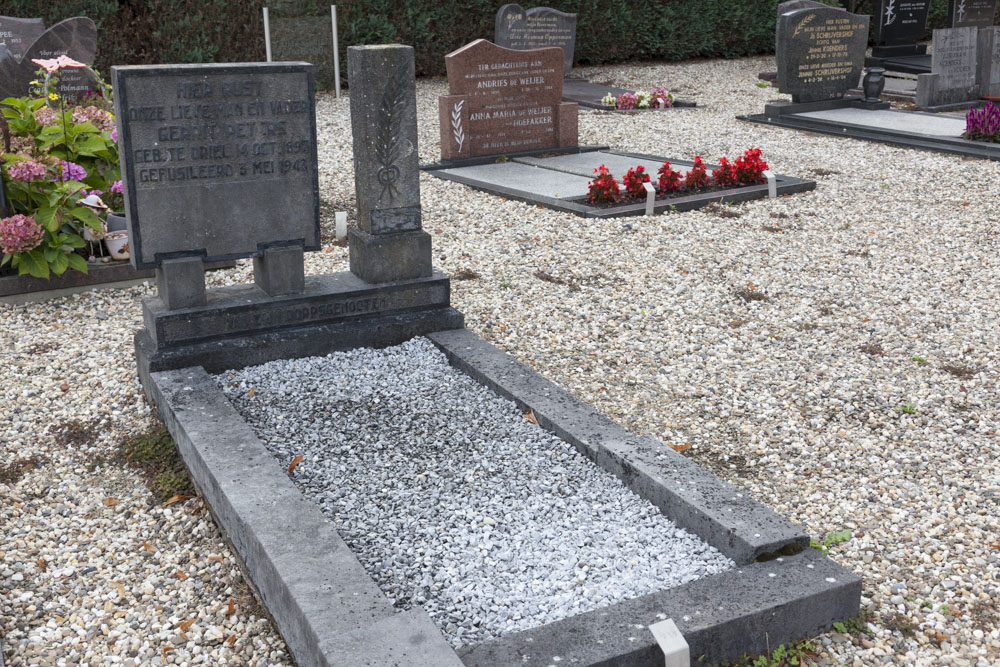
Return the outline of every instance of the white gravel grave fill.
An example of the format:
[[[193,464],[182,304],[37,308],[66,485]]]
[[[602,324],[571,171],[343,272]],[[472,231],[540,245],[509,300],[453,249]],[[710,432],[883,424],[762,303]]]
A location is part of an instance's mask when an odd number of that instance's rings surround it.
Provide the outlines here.
[[[360,349],[307,359],[277,361],[215,376],[220,386],[283,467],[302,455],[292,476],[307,497],[318,503],[385,594],[400,608],[422,605],[454,646],[472,644],[685,583],[733,568],[734,563],[708,544],[674,525],[647,501],[633,494],[614,476],[589,461],[568,444],[527,420],[512,401],[503,399],[453,367],[425,337],[385,350]]]

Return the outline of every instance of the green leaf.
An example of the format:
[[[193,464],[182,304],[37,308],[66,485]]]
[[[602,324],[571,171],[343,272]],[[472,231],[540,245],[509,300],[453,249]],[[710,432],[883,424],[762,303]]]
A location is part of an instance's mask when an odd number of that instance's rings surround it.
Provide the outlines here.
[[[102,228],[102,222],[94,212],[94,211],[85,207],[79,206],[70,210],[71,216],[87,225],[89,227],[96,231],[100,231]]]
[[[102,152],[107,151],[107,142],[98,134],[88,134],[86,137],[75,143],[73,147],[77,154],[82,155],[95,156]]]
[[[75,253],[71,253],[65,256],[69,267],[75,270],[86,274],[88,271],[88,266],[83,257]]]
[[[65,272],[69,265],[68,256],[64,253],[59,252],[56,256],[55,259],[49,262],[52,271],[57,275],[61,275]]]
[[[36,223],[42,226],[48,231],[52,233],[58,233],[60,224],[57,214],[59,208],[55,206],[48,206],[43,208],[39,208],[35,215]]]
[[[50,264],[54,262],[57,256],[61,253],[57,247],[48,246],[43,249],[43,254],[46,261]]]
[[[42,253],[37,248],[28,252],[18,254],[19,263],[18,264],[19,274],[23,275],[26,273],[39,278],[48,279],[50,275],[49,266]]]

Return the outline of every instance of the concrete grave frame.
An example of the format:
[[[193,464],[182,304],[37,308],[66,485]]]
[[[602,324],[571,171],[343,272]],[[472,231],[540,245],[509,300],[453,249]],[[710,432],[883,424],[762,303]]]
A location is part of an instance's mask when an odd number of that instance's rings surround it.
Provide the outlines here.
[[[646,215],[646,206],[644,202],[630,202],[608,207],[593,206],[582,197],[566,198],[555,198],[491,183],[487,181],[449,172],[457,167],[481,165],[497,161],[497,156],[489,156],[485,159],[423,165],[422,169],[440,178],[463,184],[478,190],[531,204],[538,205],[588,218],[608,218]],[[761,184],[695,194],[655,201],[654,213],[694,210],[712,203],[737,203],[769,197],[768,184]],[[531,157],[540,155],[549,156],[598,151],[611,155],[663,162],[666,158],[644,154],[619,151],[600,147],[580,147],[577,151],[551,150],[507,155],[509,162],[532,164]],[[815,190],[815,181],[787,176],[777,175],[777,194],[782,195]],[[693,161],[670,159],[671,164],[681,168],[693,166]],[[625,174],[615,174],[619,179]],[[650,174],[655,181],[656,174]]]
[[[315,504],[305,499],[201,366],[153,373],[143,379],[199,490],[234,549],[248,577],[300,665],[391,665],[466,666],[549,665],[554,655],[573,665],[662,665],[663,654],[647,626],[672,617],[691,648],[692,665],[762,653],[782,643],[808,637],[858,613],[862,580],[807,546],[810,540],[800,529],[653,438],[635,436],[465,328],[429,334],[453,366],[535,414],[540,426],[566,440],[672,519],[736,561],[734,570],[459,650],[451,649],[422,609],[396,612]]]

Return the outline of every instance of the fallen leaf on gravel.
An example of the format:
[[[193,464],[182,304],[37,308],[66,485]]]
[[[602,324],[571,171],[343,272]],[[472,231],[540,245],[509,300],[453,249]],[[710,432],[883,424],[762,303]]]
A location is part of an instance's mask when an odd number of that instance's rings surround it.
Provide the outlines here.
[[[525,412],[525,419],[533,424],[538,425],[538,421],[533,412],[530,408],[526,414]]]
[[[112,581],[111,583],[114,584],[118,591],[120,599],[124,599],[125,593],[125,587],[121,583]]]
[[[1000,549],[1000,543],[988,543],[989,546],[995,549]]]
[[[689,443],[685,443],[677,445],[672,444],[668,444],[668,446],[675,451],[680,452],[685,451],[691,448],[693,446]]]
[[[172,504],[176,502],[192,498],[194,496],[178,494],[171,497],[166,501],[162,504],[165,506]]]
[[[175,647],[164,647],[162,651],[162,655],[164,662],[167,658],[167,656],[168,652],[176,650],[173,648]]]
[[[252,398],[255,394],[256,393],[256,389],[255,387],[251,387],[248,393],[248,398]]]
[[[207,557],[208,559],[216,561],[220,563],[224,563],[224,557],[215,555],[213,556],[209,556]]]
[[[46,568],[47,564],[45,560],[43,559],[38,559],[37,563],[38,567],[42,569],[43,570]]]
[[[188,620],[181,623],[179,627],[182,633],[187,631],[196,621],[196,617]]]
[[[231,645],[235,644],[237,637],[236,635],[231,635],[227,641],[227,642]]]
[[[156,547],[147,542],[143,542],[142,544],[145,549],[153,553],[157,551]]]
[[[303,455],[296,455],[292,460],[288,468],[288,473],[293,475],[294,470],[297,466],[303,459]]]
[[[228,606],[227,615],[232,616],[235,610],[235,608],[234,602],[231,598],[228,603]]]
[[[182,580],[187,580],[188,576],[186,573],[181,570],[177,570],[175,574],[176,577]]]
[[[113,507],[119,504],[119,499],[112,497],[106,497],[103,501],[104,505],[109,507]]]

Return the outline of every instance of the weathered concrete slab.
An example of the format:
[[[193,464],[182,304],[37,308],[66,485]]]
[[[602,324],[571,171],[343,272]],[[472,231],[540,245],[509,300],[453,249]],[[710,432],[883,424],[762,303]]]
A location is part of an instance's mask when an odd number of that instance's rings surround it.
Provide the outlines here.
[[[965,118],[935,114],[925,114],[891,110],[867,110],[846,108],[797,114],[803,117],[857,125],[863,125],[871,128],[886,129],[933,136],[960,137],[965,129]]]
[[[634,435],[465,328],[427,336],[448,356],[451,363],[497,393],[533,410],[539,424],[575,446],[581,452],[618,477],[636,494],[650,501],[678,525],[694,533],[741,565],[782,552],[796,552],[808,545],[809,539],[802,530],[771,510],[744,495],[703,468],[652,438]]]
[[[149,384],[157,407],[189,469],[192,478],[230,542],[299,665],[345,665],[345,651],[351,651],[350,664],[407,665],[456,664],[454,653],[429,620],[419,620],[420,610],[399,616],[317,506],[305,499],[218,388],[202,367],[154,373]]]
[[[501,163],[441,170],[445,174],[490,183],[497,186],[544,197],[555,198],[581,197],[587,195],[590,178],[568,174],[512,161]]]

